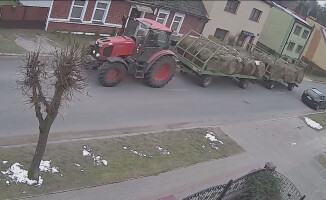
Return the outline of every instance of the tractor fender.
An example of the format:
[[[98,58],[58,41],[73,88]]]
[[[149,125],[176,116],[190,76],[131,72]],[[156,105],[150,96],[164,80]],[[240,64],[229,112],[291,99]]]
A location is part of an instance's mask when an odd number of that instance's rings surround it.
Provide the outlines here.
[[[107,61],[111,63],[117,62],[122,63],[125,67],[127,72],[128,70],[128,63],[127,65],[126,61],[119,57],[111,57],[107,58]]]
[[[163,56],[167,55],[172,56],[175,60],[176,58],[176,56],[174,52],[170,50],[162,50],[158,52],[153,55],[146,61],[147,65],[146,70],[147,71],[150,66],[158,59]]]

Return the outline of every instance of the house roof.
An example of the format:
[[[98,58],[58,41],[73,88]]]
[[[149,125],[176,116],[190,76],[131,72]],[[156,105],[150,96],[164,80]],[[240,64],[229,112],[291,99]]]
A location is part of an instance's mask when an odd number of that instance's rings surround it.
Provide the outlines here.
[[[173,31],[169,28],[168,28],[162,24],[153,20],[146,18],[137,18],[136,20],[140,22],[153,29],[169,32],[171,32]]]
[[[202,1],[203,0],[130,0],[131,2],[136,3],[150,5],[156,6],[169,9],[171,10],[175,10],[194,15],[200,17],[204,18],[208,18],[208,15],[205,7]]]

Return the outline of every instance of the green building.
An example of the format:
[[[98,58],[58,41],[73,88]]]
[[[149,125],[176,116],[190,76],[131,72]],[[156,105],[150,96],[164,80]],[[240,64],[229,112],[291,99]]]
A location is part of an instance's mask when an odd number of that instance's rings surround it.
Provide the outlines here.
[[[313,28],[303,19],[295,14],[291,11],[284,8],[276,4],[274,5],[276,6],[272,8],[261,32],[257,44],[257,46],[269,52],[278,56],[281,55],[286,55],[290,57],[300,59],[303,51],[310,36],[311,32]]]

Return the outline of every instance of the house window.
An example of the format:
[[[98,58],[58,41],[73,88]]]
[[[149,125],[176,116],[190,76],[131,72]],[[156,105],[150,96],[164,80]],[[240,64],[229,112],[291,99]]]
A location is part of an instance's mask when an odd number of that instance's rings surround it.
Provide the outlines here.
[[[85,0],[75,0],[73,3],[71,12],[70,17],[71,19],[80,20],[82,19],[82,14],[83,16],[84,9],[86,2]]]
[[[307,39],[308,35],[309,35],[309,31],[305,30],[304,29],[302,36],[302,38]]]
[[[295,45],[295,43],[291,42],[290,41],[287,47],[287,50],[292,51]]]
[[[92,20],[93,23],[104,23],[106,19],[110,4],[110,1],[97,1],[96,4],[93,15]]]
[[[300,26],[296,26],[296,27],[294,31],[295,36],[296,35],[300,35],[300,33],[302,29]]]
[[[226,35],[228,32],[227,30],[216,28],[216,30],[214,36],[215,37],[222,41],[225,39]]]
[[[178,33],[179,33],[180,30],[184,19],[185,15],[180,13],[175,13],[175,15],[172,24],[171,22],[171,27],[170,27],[173,32]]]
[[[224,10],[228,12],[235,13],[236,13],[238,7],[240,3],[238,0],[228,0]]]
[[[164,25],[166,24],[169,14],[169,11],[162,9],[160,9],[157,15],[156,21]]]
[[[254,7],[252,11],[249,19],[253,21],[258,22],[259,19],[262,13],[262,11],[255,8]]]
[[[295,51],[295,53],[301,53],[303,48],[303,46],[299,45],[298,45]]]

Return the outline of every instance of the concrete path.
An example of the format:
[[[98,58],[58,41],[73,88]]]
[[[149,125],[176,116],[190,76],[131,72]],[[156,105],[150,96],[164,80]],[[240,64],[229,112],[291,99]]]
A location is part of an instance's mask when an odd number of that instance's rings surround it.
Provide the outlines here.
[[[52,52],[55,51],[55,48],[58,48],[60,45],[44,36],[44,35],[35,34],[35,38],[31,38],[21,35],[17,35],[16,39],[15,40],[16,44],[20,46],[28,51],[36,51],[40,48],[42,54],[47,54]]]
[[[302,194],[308,195],[306,199],[317,200],[326,200],[326,170],[314,160],[314,156],[326,151],[326,130],[318,132],[309,127],[299,118],[288,118],[284,119],[271,120],[247,123],[238,123],[230,125],[221,126],[222,130],[241,145],[247,151],[241,154],[223,159],[216,160],[179,169],[154,176],[131,180],[120,183],[88,188],[31,198],[37,200],[42,199],[49,200],[70,199],[87,200],[91,199],[96,200],[108,199],[117,200],[153,200],[172,195],[180,199],[203,189],[220,184],[226,183],[228,180],[237,178],[245,174],[255,168],[263,167],[266,161],[271,161],[277,165],[277,170],[289,178],[295,184]]]

